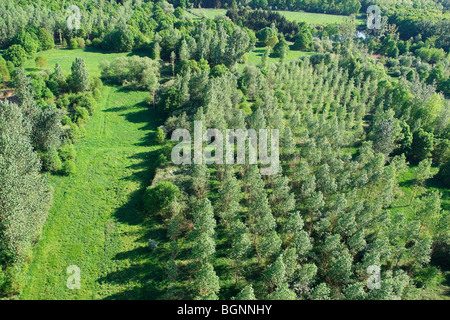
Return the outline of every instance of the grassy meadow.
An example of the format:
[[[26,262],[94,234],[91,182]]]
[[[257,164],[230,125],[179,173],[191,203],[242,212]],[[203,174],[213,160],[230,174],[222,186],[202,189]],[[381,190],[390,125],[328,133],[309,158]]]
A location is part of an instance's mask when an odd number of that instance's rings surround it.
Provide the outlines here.
[[[122,88],[105,85],[96,111],[86,124],[87,136],[75,144],[77,172],[69,177],[54,175],[48,177],[54,190],[54,197],[51,211],[40,242],[35,247],[33,259],[25,276],[25,287],[21,298],[26,299],[157,299],[160,291],[157,287],[162,284],[162,266],[156,252],[151,253],[146,249],[149,238],[160,240],[160,227],[157,221],[146,221],[148,216],[144,214],[141,202],[143,189],[151,183],[151,173],[160,146],[153,142],[155,129],[161,120],[156,111],[149,108],[144,102],[147,92],[126,91]],[[105,59],[112,59],[121,54],[104,54],[80,50],[55,50],[40,53],[48,59],[48,69],[57,62],[61,64],[65,72],[69,72],[72,61],[78,56],[85,58],[90,74],[99,75],[98,63]],[[81,268],[81,290],[70,290],[66,287],[67,269],[71,264]],[[26,67],[35,71],[34,62],[29,60]]]

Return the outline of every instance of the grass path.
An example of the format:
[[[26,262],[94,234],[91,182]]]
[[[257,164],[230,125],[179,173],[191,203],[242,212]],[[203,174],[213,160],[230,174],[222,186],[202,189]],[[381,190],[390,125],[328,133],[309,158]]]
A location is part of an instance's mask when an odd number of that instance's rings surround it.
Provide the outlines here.
[[[52,208],[40,242],[35,247],[33,260],[29,267],[26,283],[21,299],[97,299],[158,298],[161,284],[159,259],[145,248],[150,235],[156,239],[159,226],[148,222],[142,213],[141,200],[143,190],[150,182],[150,168],[156,157],[158,146],[153,144],[153,134],[159,120],[156,114],[142,103],[147,92],[126,92],[117,87],[104,86],[98,109],[86,125],[87,137],[75,144],[77,154],[76,161],[77,173],[69,177],[53,176],[49,177],[55,190]],[[68,276],[66,268],[71,265],[78,265],[81,270],[81,290],[69,290],[66,286]]]

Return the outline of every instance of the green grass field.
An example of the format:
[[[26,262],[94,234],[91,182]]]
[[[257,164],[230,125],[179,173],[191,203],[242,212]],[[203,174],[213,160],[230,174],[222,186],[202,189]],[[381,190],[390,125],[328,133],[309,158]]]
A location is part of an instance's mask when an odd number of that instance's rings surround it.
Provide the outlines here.
[[[66,49],[59,49],[58,48],[38,53],[35,57],[42,56],[47,60],[47,69],[53,70],[56,63],[59,63],[66,74],[70,73],[71,66],[76,57],[80,57],[84,59],[88,70],[91,76],[100,76],[100,71],[98,67],[100,63],[105,60],[111,61],[120,56],[125,56],[130,54],[128,53],[106,53],[89,48],[87,49],[76,49],[72,50]],[[34,60],[29,60],[24,64],[25,71],[30,72],[40,71],[41,69],[37,67]]]
[[[247,64],[260,65],[261,65],[261,60],[266,48],[256,48],[248,54],[247,58]],[[308,56],[314,54],[314,52],[309,52],[289,50],[287,54],[286,60],[289,61],[297,59],[304,56]],[[281,60],[277,57],[272,57],[272,56],[268,58],[268,63],[277,63]],[[246,64],[239,64],[237,68],[238,71],[241,72],[244,70]]]
[[[347,16],[339,15],[325,14],[315,13],[303,12],[281,11],[276,11],[285,17],[289,21],[294,21],[298,22],[305,21],[312,24],[328,24],[344,22],[345,20],[350,18]]]
[[[305,21],[312,24],[324,24],[337,23],[342,22],[349,18],[348,16],[314,13],[303,12],[283,11],[275,11],[286,17],[287,21],[297,21],[295,22]],[[225,15],[227,11],[226,9],[187,9],[191,12],[186,11],[186,15],[191,18],[195,19],[199,19],[200,17],[204,17],[212,19],[219,15]]]
[[[248,63],[257,65],[261,63],[261,59],[263,55],[266,50],[266,48],[257,48],[248,54]],[[316,52],[309,52],[299,51],[289,50],[287,53],[286,60],[290,61],[291,60],[297,59],[304,56],[308,56],[313,54]],[[279,58],[270,56],[269,58],[269,62],[276,63],[279,61]]]
[[[143,189],[151,183],[151,168],[156,159],[159,147],[153,143],[155,129],[161,119],[155,111],[148,108],[143,102],[148,92],[128,92],[119,87],[103,86],[102,95],[98,108],[86,125],[87,137],[75,144],[77,172],[71,176],[48,176],[55,191],[51,211],[40,242],[35,247],[33,260],[28,267],[22,299],[155,299],[159,297],[159,286],[163,285],[161,259],[156,255],[162,251],[149,252],[146,247],[149,238],[160,240],[161,226],[144,215],[141,202]],[[85,57],[90,73],[98,73],[96,66],[101,60],[115,56],[76,50],[53,50],[42,53],[52,63],[59,62],[67,73],[75,56]],[[71,265],[79,266],[81,270],[81,290],[70,290],[65,286],[68,278],[67,267]]]
[[[186,14],[190,17],[194,19],[198,19],[202,17],[205,17],[210,19],[214,19],[216,16],[221,15],[225,15],[227,11],[226,9],[187,9],[190,11],[185,10]]]

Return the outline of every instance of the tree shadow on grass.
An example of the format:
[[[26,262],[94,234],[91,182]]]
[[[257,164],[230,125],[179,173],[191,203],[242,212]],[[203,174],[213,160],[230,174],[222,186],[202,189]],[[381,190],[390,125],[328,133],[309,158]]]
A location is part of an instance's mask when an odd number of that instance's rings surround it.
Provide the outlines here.
[[[161,226],[155,217],[154,218],[143,221],[148,228],[137,241],[142,244],[147,244],[148,239],[156,240],[158,247],[152,251],[145,245],[126,251],[117,253],[113,260],[119,261],[128,261],[132,264],[128,267],[111,273],[97,280],[102,283],[118,284],[128,289],[121,292],[115,293],[105,298],[108,300],[134,300],[147,299],[151,300],[162,299],[165,293],[166,282],[165,267],[165,263],[168,259],[169,254],[167,249],[163,244],[167,241],[165,231]]]
[[[29,72],[38,72],[42,71],[42,69],[37,67],[29,67],[24,69],[26,70],[24,71]]]
[[[98,279],[99,283],[119,284],[127,290],[110,295],[105,299],[119,299],[123,300],[134,299],[161,299],[165,293],[165,263],[168,259],[168,251],[165,245],[167,241],[166,232],[160,217],[145,212],[142,199],[146,188],[152,181],[156,168],[156,164],[160,151],[155,141],[155,128],[162,123],[162,116],[155,110],[144,107],[141,103],[133,106],[115,107],[104,111],[107,112],[119,112],[128,121],[132,123],[146,123],[138,130],[146,130],[146,135],[134,145],[146,147],[155,147],[148,151],[135,154],[129,157],[135,161],[128,168],[132,169],[134,173],[123,179],[138,181],[141,187],[130,194],[128,201],[118,208],[114,214],[115,219],[118,224],[139,225],[143,227],[139,232],[139,237],[134,241],[138,244],[132,250],[120,252],[115,255],[114,260],[120,265],[122,261],[130,261],[130,266],[110,273]],[[159,246],[152,251],[148,248],[147,244],[150,239],[155,240]]]
[[[169,252],[164,244],[168,242],[165,229],[159,217],[155,216],[149,216],[144,210],[142,202],[143,190],[141,189],[131,194],[129,201],[119,208],[117,210],[114,215],[118,224],[141,225],[142,229],[139,233],[138,237],[135,241],[138,246],[130,250],[117,253],[113,259],[119,265],[124,261],[128,261],[130,266],[111,272],[97,280],[101,284],[107,283],[123,286],[126,290],[110,295],[104,299],[120,300],[161,299],[165,293],[165,263],[168,259]],[[148,248],[147,244],[150,239],[155,240],[158,245],[156,249],[152,251]]]

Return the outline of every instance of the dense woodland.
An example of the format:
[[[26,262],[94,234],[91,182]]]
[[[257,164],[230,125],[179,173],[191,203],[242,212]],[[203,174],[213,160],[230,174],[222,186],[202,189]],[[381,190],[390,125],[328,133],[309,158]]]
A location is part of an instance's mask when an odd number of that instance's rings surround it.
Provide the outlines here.
[[[72,175],[77,171],[75,145],[86,136],[84,125],[96,111],[102,85],[120,86],[127,90],[149,92],[145,104],[163,114],[164,125],[156,129],[155,142],[162,147],[152,172],[153,180],[142,194],[142,213],[160,221],[164,227],[164,241],[153,250],[165,250],[164,299],[423,299],[427,287],[440,280],[449,267],[450,221],[447,198],[450,185],[450,74],[448,1],[378,1],[386,14],[381,30],[365,30],[365,38],[358,37],[354,18],[340,24],[316,25],[286,21],[279,13],[254,8],[284,9],[348,15],[366,11],[368,1],[251,1],[248,7],[225,1],[72,1],[82,9],[80,30],[67,29],[68,5],[56,0],[28,1],[4,1],[0,3],[0,74],[4,89],[13,91],[13,97],[0,101],[0,295],[19,296],[24,284],[17,275],[32,259],[33,246],[38,242],[52,202],[53,187],[47,180],[48,175]],[[278,175],[261,176],[258,165],[209,165],[175,166],[170,159],[172,147],[171,134],[177,127],[192,130],[194,120],[202,120],[205,128],[228,129],[280,129],[281,165]],[[73,62],[70,74],[65,74],[60,65],[47,66],[45,51],[56,47],[65,50],[77,49],[131,53],[99,65],[101,77],[90,76],[82,57]],[[230,7],[226,15],[210,19],[189,19],[184,7]],[[371,290],[367,284],[369,266],[381,266],[381,289]],[[397,203],[403,197],[401,178],[412,171],[413,190],[404,207]],[[248,64],[248,57],[255,48],[264,48],[259,64]],[[31,58],[46,71],[26,72],[23,65]],[[308,51],[311,55],[289,61],[289,51]]]

